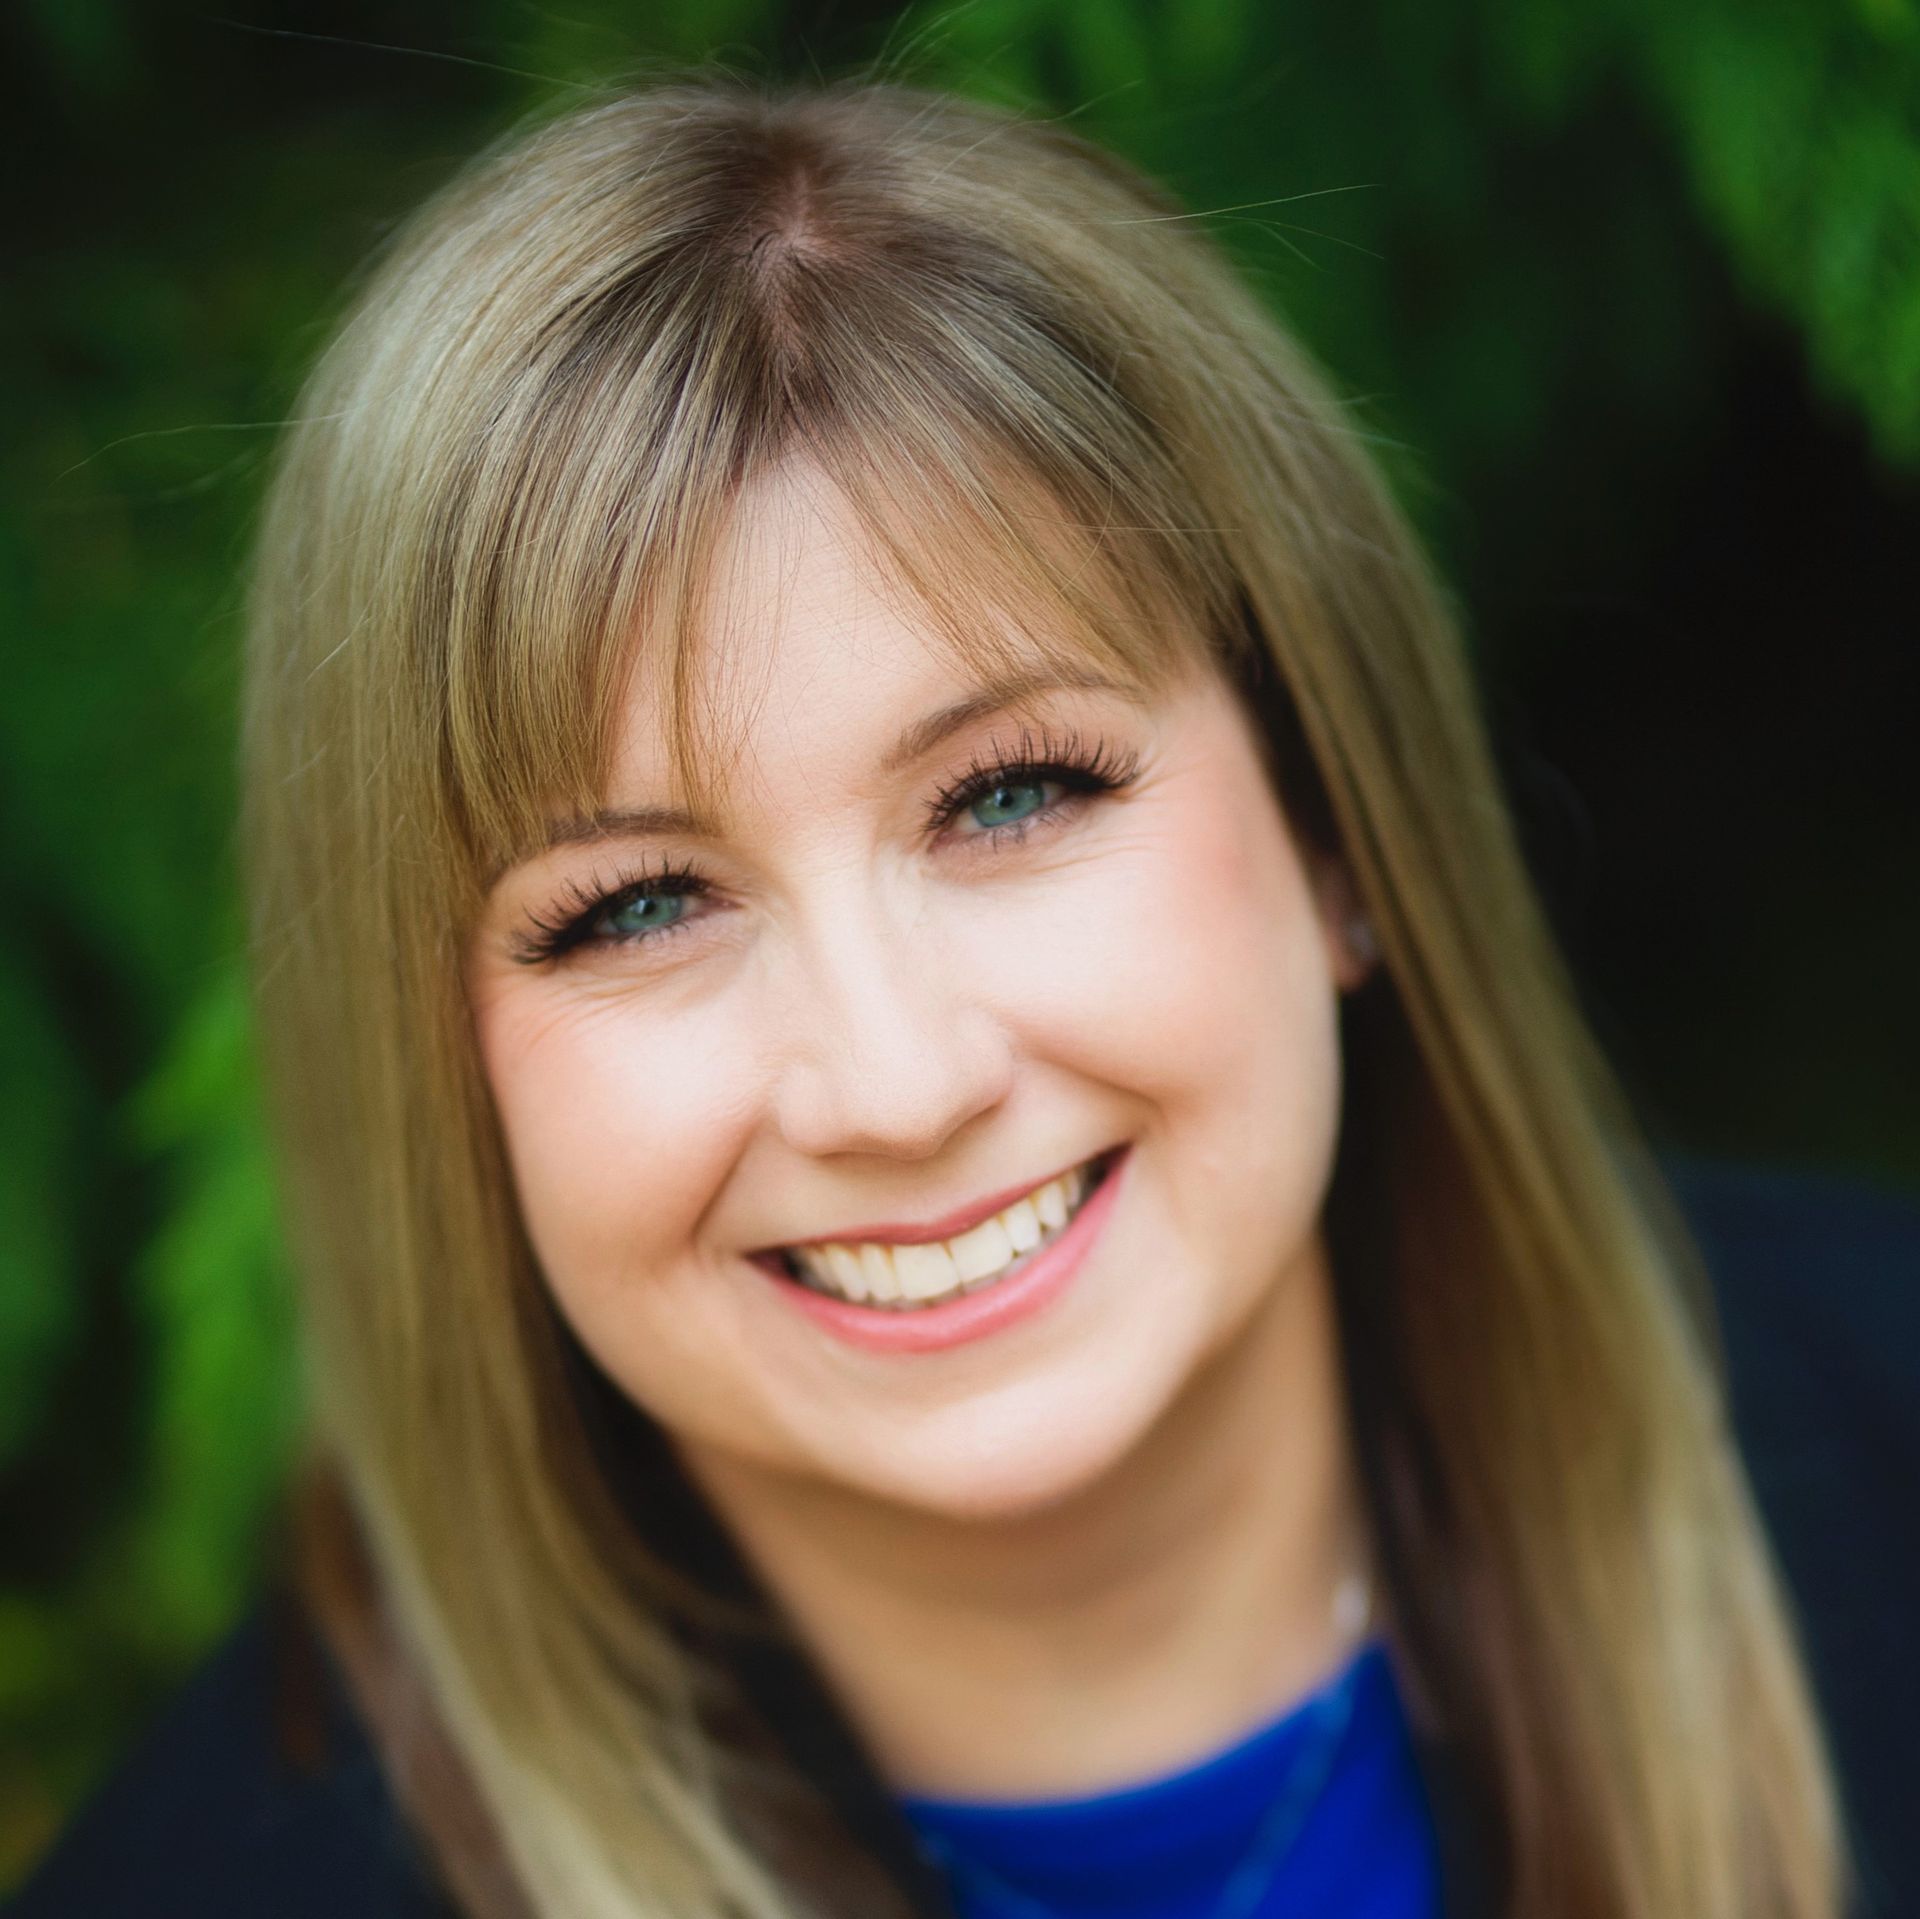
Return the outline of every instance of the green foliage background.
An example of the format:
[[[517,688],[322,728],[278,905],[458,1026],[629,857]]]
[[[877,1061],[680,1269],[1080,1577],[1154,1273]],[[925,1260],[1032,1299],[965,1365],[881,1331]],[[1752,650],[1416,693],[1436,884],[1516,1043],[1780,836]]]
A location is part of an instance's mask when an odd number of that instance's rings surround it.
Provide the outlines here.
[[[237,582],[265,452],[356,259],[462,156],[533,104],[658,60],[717,56],[756,73],[804,72],[876,57],[905,77],[1063,110],[1176,185],[1331,366],[1454,579],[1491,684],[1521,704],[1567,666],[1538,615],[1557,595],[1656,573],[1723,447],[1742,356],[1757,339],[1858,487],[1910,533],[1920,440],[1920,20],[1911,0],[1586,0],[985,0],[910,13],[760,0],[569,0],[563,15],[513,0],[292,7],[238,0],[219,15],[116,0],[28,0],[0,28],[16,76],[9,177],[24,183],[0,364],[10,426],[0,484],[0,809],[0,1528],[0,1886],[17,1873],[250,1588],[299,1416],[286,1291],[252,1094],[230,853]],[[1602,1018],[1668,1135],[1686,1145],[1811,1159],[1909,1180],[1920,1174],[1920,1129],[1911,1110],[1912,814],[1836,801],[1786,858],[1783,886],[1728,894],[1755,933],[1734,974],[1677,971],[1581,948]],[[1819,673],[1820,636],[1774,637],[1728,670]],[[1823,852],[1842,813],[1849,858],[1838,876]]]

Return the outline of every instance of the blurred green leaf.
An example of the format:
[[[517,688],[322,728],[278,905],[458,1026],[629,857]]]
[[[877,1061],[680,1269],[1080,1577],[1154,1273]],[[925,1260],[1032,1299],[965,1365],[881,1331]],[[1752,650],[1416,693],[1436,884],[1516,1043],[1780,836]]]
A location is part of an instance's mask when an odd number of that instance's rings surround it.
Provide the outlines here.
[[[145,1490],[131,1552],[151,1638],[168,1647],[196,1645],[224,1621],[254,1565],[261,1523],[288,1464],[301,1410],[292,1343],[293,1305],[276,1235],[272,1183],[256,1101],[244,990],[237,972],[220,979],[187,1014],[168,1058],[134,1104],[133,1124],[142,1148],[166,1163],[176,1198],[141,1260],[135,1281],[153,1352],[155,1382]]]

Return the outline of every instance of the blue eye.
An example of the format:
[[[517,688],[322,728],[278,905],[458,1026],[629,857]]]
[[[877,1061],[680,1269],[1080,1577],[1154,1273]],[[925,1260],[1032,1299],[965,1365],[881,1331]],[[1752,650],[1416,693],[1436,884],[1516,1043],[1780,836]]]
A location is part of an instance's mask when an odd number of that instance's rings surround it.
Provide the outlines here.
[[[529,966],[552,962],[581,946],[631,947],[672,935],[696,923],[687,919],[691,903],[711,891],[703,877],[684,867],[674,867],[610,892],[578,884],[569,887],[555,916],[532,915],[529,928],[512,942],[516,957]]]
[[[1013,823],[1043,809],[1042,790],[1047,783],[1036,779],[999,782],[986,794],[970,803],[968,811],[978,824],[989,828]],[[1030,798],[1035,804],[1024,804]]]
[[[685,912],[687,895],[683,893],[646,893],[628,899],[616,905],[601,916],[599,927],[614,938],[634,938],[661,931],[678,922]]]
[[[1070,728],[1062,737],[1043,727],[1038,737],[1023,728],[1016,751],[995,747],[986,757],[976,757],[963,773],[936,793],[927,807],[928,828],[937,832],[968,814],[983,832],[960,834],[966,842],[1019,843],[1028,826],[1067,810],[1069,804],[1126,788],[1139,776],[1139,754],[1115,749],[1103,741],[1088,742]],[[1047,799],[1048,789],[1056,790],[1058,798]]]

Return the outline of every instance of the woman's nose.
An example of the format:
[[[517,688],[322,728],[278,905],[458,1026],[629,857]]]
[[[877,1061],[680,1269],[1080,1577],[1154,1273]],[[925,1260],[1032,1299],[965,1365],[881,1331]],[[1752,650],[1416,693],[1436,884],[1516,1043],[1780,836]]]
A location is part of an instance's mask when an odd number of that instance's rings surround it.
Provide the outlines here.
[[[838,914],[831,929],[811,929],[795,950],[781,1016],[789,1026],[775,1098],[776,1122],[787,1144],[814,1157],[853,1153],[905,1159],[934,1156],[953,1133],[1005,1098],[1011,1083],[1012,1052],[1003,1027],[979,995],[967,991],[960,958],[914,915],[895,920],[871,908],[854,918]]]

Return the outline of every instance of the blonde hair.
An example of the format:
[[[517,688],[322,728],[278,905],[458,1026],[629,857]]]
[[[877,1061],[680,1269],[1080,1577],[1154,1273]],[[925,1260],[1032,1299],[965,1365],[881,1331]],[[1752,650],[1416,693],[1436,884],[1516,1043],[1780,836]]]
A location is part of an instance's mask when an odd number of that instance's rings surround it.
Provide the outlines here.
[[[482,157],[395,238],[315,372],[285,441],[259,544],[247,671],[245,833],[257,1002],[306,1315],[316,1455],[335,1469],[423,1718],[381,1731],[403,1793],[426,1734],[470,1785],[472,1854],[423,1814],[468,1909],[566,1919],[799,1914],[814,1895],[741,1815],[749,1770],[712,1731],[712,1676],[670,1627],[677,1572],[644,1544],[596,1463],[545,1292],[516,1214],[462,993],[464,941],[488,882],[553,812],[597,805],[633,637],[668,706],[681,776],[694,795],[721,759],[693,670],[704,557],[745,481],[802,452],[848,492],[886,563],[969,661],[989,645],[983,597],[1044,643],[1159,674],[1195,633],[1260,715],[1289,817],[1339,852],[1380,934],[1386,973],[1347,1008],[1348,1115],[1329,1210],[1350,1401],[1402,1670],[1429,1730],[1456,1754],[1505,1911],[1546,1919],[1834,1919],[1842,1870],[1832,1783],[1777,1582],[1730,1438],[1693,1254],[1580,1019],[1517,858],[1457,639],[1429,570],[1324,382],[1171,200],[1062,126],[885,84],[774,90],[700,77],[595,101]]]

